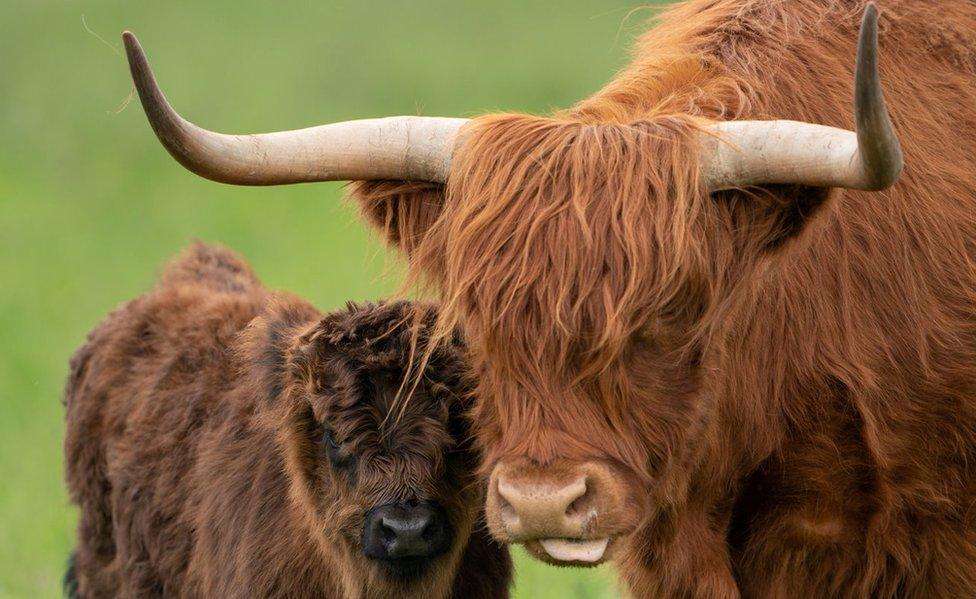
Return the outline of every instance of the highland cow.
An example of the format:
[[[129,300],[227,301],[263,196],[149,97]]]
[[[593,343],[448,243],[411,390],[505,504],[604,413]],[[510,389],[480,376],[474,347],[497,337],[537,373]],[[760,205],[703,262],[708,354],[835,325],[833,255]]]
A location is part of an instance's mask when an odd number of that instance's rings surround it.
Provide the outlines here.
[[[198,243],[168,267],[156,289],[111,313],[73,357],[67,389],[66,471],[72,498],[81,510],[76,550],[66,584],[76,597],[505,597],[509,586],[510,564],[506,550],[489,539],[478,519],[481,493],[472,476],[476,462],[463,414],[470,396],[459,339],[439,346],[423,364],[425,334],[435,314],[431,307],[403,302],[355,305],[324,316],[303,300],[266,291],[244,262],[227,250]]]
[[[613,559],[634,595],[665,597],[976,597],[976,111],[976,3],[971,0],[878,0],[880,11],[864,0],[687,0],[667,10],[638,43],[633,62],[593,97],[552,116],[488,115],[470,120],[410,117],[336,123],[306,130],[250,136],[224,136],[189,125],[166,104],[133,37],[126,39],[134,79],[156,135],[180,162],[202,176],[231,183],[270,184],[329,179],[360,180],[353,193],[365,213],[410,260],[412,277],[440,290],[440,336],[461,325],[479,377],[475,417],[488,482],[487,522],[496,539],[524,544],[532,554],[553,564],[582,565]]]

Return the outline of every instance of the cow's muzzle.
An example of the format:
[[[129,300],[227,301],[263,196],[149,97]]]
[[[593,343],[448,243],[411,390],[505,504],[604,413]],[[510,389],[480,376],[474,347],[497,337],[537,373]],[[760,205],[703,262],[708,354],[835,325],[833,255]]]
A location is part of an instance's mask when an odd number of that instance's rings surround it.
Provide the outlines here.
[[[486,508],[488,527],[499,542],[523,543],[530,552],[538,558],[551,563],[583,566],[600,564],[610,558],[617,537],[626,531],[632,516],[628,514],[627,490],[619,475],[608,465],[598,462],[561,463],[539,467],[527,460],[498,463],[490,477]]]

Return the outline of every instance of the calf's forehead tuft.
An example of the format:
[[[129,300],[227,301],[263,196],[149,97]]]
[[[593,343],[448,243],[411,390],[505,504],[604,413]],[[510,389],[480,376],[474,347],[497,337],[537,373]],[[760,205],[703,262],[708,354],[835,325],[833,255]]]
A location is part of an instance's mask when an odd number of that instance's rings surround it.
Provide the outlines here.
[[[350,440],[366,448],[404,449],[427,453],[450,444],[461,429],[457,424],[464,402],[470,394],[460,339],[456,336],[438,344],[432,352],[427,351],[430,334],[436,319],[436,309],[429,304],[402,301],[385,303],[348,304],[345,309],[327,315],[303,339],[302,343],[311,346],[322,396],[325,416],[343,440]]]

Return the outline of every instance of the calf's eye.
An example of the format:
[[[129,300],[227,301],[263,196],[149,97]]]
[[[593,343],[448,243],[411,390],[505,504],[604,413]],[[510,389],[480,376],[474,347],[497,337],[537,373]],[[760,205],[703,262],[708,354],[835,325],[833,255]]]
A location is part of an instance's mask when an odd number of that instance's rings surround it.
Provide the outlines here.
[[[326,451],[330,459],[334,462],[341,458],[341,446],[336,439],[335,434],[331,427],[325,425],[321,440],[321,444]]]
[[[333,466],[340,469],[351,469],[354,463],[353,457],[348,455],[344,455],[341,444],[338,441],[332,428],[327,425],[324,428],[320,443]]]

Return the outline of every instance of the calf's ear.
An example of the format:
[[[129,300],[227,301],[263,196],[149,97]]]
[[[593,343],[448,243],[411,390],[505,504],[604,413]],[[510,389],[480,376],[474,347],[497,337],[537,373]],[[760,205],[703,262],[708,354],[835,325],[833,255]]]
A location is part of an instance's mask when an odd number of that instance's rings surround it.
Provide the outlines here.
[[[319,315],[309,303],[288,294],[276,293],[269,297],[264,311],[250,323],[240,334],[237,356],[241,373],[259,392],[267,406],[275,405],[283,394],[288,384],[289,359],[293,349],[295,338],[304,327]]]
[[[294,382],[310,394],[316,394],[322,392],[329,383],[335,379],[333,371],[337,354],[336,350],[341,342],[332,332],[328,325],[330,317],[326,318],[318,322],[297,337],[288,351],[289,372]],[[327,375],[326,370],[330,371]]]
[[[387,243],[403,252],[407,256],[411,256],[430,228],[439,217],[443,208],[445,195],[443,184],[412,181],[363,181],[354,183],[350,188],[349,196],[358,203],[361,213],[366,221],[380,231]]]

